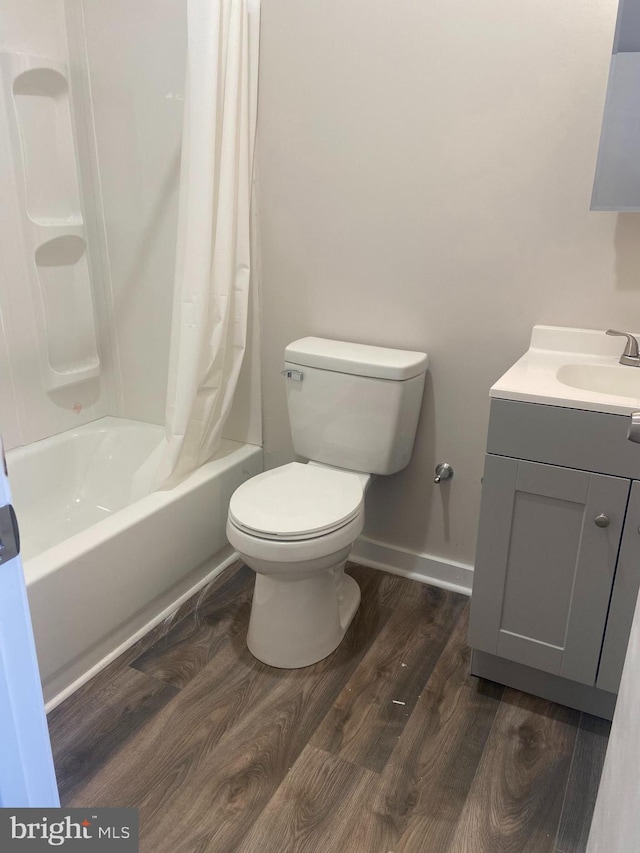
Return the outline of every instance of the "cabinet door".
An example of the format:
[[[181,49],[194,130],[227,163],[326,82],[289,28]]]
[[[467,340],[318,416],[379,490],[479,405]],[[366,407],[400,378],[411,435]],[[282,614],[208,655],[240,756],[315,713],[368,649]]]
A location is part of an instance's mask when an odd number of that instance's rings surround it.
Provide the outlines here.
[[[473,587],[469,643],[477,649],[589,685],[594,685],[630,484],[630,480],[490,455],[486,459],[482,504]]]
[[[638,594],[640,587],[640,482],[634,481],[632,486],[613,589],[596,686],[611,693],[618,691]]]

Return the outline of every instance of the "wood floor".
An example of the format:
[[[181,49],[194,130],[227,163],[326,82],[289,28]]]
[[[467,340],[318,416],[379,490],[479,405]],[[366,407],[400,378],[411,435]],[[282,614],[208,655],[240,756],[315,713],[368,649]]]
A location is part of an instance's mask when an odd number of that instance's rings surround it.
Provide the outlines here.
[[[465,640],[469,601],[462,596],[354,565],[348,569],[362,587],[362,605],[343,643],[329,658],[305,670],[280,671],[258,663],[244,647],[254,574],[237,564],[50,714],[49,721],[62,801],[65,806],[139,806],[142,853],[287,853],[293,851],[316,853],[577,853],[584,850],[609,730],[605,721],[468,675],[469,653]]]

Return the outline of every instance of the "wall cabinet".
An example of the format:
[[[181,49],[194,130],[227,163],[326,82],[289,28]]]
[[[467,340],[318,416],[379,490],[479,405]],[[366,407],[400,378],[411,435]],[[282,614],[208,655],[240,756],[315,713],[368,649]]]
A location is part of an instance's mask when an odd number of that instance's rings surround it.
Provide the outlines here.
[[[626,417],[494,399],[491,416],[474,579],[469,636],[477,672],[511,684],[509,673],[520,667],[516,686],[526,690],[532,672],[530,690],[605,716],[614,702],[602,702],[602,693],[616,694],[640,582],[640,483],[632,478],[640,469],[630,471],[631,476],[620,476],[621,458],[631,443],[626,440]],[[483,670],[477,661],[490,661],[494,675]],[[630,446],[640,466],[640,445]],[[557,464],[565,446],[568,465]],[[510,662],[500,679],[500,661]]]
[[[605,104],[591,206],[592,210],[640,211],[640,103],[637,94],[640,83],[640,0],[620,0]]]

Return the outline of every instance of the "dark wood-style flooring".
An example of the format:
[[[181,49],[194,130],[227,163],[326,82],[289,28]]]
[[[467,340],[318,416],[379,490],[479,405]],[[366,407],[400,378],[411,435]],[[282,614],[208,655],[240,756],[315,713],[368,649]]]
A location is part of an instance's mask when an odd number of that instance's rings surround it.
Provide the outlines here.
[[[139,806],[142,853],[287,853],[291,851],[318,853],[576,853],[584,851],[610,725],[605,721],[468,675],[469,651],[465,641],[469,602],[463,596],[354,565],[348,569],[362,587],[362,605],[341,646],[326,660],[303,670],[277,670],[261,664],[246,650],[245,640],[253,583],[253,572],[236,564],[48,716],[63,806]]]

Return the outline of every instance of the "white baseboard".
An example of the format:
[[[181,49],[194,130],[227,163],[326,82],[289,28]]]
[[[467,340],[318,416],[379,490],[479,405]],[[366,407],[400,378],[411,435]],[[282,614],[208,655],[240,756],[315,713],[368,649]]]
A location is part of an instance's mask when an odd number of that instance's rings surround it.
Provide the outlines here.
[[[473,566],[430,556],[383,543],[361,536],[356,542],[351,552],[350,559],[365,566],[386,571],[398,575],[466,595],[471,595],[473,576]]]

